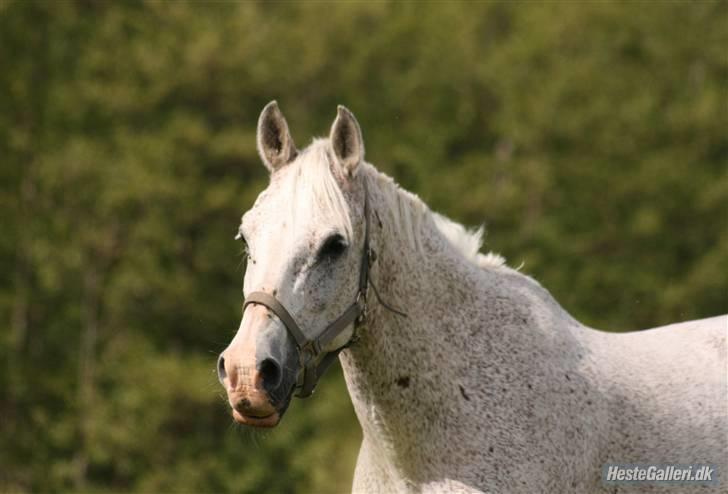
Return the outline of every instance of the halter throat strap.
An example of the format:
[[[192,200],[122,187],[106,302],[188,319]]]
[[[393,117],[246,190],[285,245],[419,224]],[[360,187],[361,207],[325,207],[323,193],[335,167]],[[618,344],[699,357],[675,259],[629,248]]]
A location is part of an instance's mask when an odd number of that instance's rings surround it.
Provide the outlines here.
[[[346,344],[335,350],[327,353],[319,360],[324,348],[340,334],[351,324],[357,322],[362,322],[366,314],[366,302],[368,287],[370,283],[369,276],[370,262],[372,254],[369,244],[369,232],[370,226],[368,196],[365,186],[364,193],[365,197],[364,202],[365,229],[363,250],[361,258],[358,290],[354,302],[336,319],[320,332],[317,336],[310,338],[301,330],[295,319],[275,296],[262,291],[256,291],[249,294],[244,301],[243,310],[250,304],[256,303],[265,306],[279,318],[295,341],[303,374],[302,378],[297,382],[297,397],[304,398],[311,396],[319,379],[333,362],[341,351],[355,340],[355,336]]]

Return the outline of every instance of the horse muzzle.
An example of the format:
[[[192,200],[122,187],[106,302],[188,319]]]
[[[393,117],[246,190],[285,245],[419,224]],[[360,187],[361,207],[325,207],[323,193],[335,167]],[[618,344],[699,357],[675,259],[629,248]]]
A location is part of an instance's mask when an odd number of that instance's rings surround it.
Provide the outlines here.
[[[252,306],[247,309],[240,330],[229,346],[219,355],[217,368],[218,378],[226,391],[233,418],[237,423],[258,427],[273,427],[278,424],[290,401],[297,377],[298,365],[295,350],[284,327],[267,316],[267,309],[261,306]]]
[[[228,397],[232,408],[232,417],[238,423],[258,427],[275,427],[280,421],[282,414],[273,406],[267,403],[260,406],[254,406],[252,402],[246,398],[239,398],[233,395]]]
[[[264,372],[238,367],[238,380],[229,380],[226,387],[229,404],[232,410],[232,417],[237,423],[258,427],[273,427],[278,424],[284,411],[288,404],[287,400],[276,400],[266,388],[266,378],[262,376]],[[250,378],[244,377],[248,373]]]

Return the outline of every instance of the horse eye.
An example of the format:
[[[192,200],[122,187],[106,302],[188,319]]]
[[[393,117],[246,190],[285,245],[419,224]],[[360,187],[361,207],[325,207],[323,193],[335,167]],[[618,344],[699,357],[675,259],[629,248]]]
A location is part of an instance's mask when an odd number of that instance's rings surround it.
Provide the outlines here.
[[[335,259],[341,256],[345,251],[348,246],[343,236],[339,234],[335,234],[326,239],[317,256],[319,260],[327,258],[330,259]]]

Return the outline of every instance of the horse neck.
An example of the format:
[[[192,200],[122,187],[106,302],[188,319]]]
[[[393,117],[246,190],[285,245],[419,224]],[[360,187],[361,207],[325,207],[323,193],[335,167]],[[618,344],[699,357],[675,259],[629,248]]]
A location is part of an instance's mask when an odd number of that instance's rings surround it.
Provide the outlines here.
[[[395,465],[407,455],[406,450],[433,439],[423,436],[433,432],[422,425],[452,412],[452,403],[462,399],[456,381],[458,356],[468,344],[467,319],[473,318],[472,309],[482,274],[479,269],[460,254],[439,231],[429,213],[420,211],[412,218],[396,218],[402,211],[383,211],[375,206],[388,203],[385,193],[369,183],[369,191],[374,217],[370,234],[372,245],[377,252],[377,259],[371,269],[371,276],[384,302],[407,313],[404,318],[384,308],[369,289],[367,325],[361,328],[359,342],[340,355],[347,385],[366,440],[370,442],[376,453],[388,458],[387,464]],[[412,196],[400,197],[399,209],[411,207]],[[413,236],[397,229],[415,224],[419,232]]]
[[[350,394],[371,456],[405,478],[404,471],[414,475],[411,464],[414,450],[426,457],[428,448],[437,456],[437,449],[452,439],[453,425],[473,419],[472,406],[489,408],[484,390],[470,387],[500,381],[510,368],[517,375],[530,375],[543,360],[530,355],[534,348],[550,348],[566,356],[576,345],[568,328],[572,320],[536,282],[509,269],[481,269],[458,252],[439,231],[428,212],[411,221],[396,221],[396,213],[373,209],[377,219],[371,228],[372,245],[379,255],[371,270],[371,277],[385,302],[407,313],[406,319],[384,308],[370,290],[367,323],[360,329],[358,342],[340,356]],[[396,230],[404,224],[418,224],[420,246],[413,245],[410,235]],[[382,191],[369,185],[373,205],[387,204]],[[405,195],[399,209],[407,209],[407,200],[413,196]],[[499,427],[495,418],[482,427]],[[513,363],[513,355],[519,355],[519,362]]]

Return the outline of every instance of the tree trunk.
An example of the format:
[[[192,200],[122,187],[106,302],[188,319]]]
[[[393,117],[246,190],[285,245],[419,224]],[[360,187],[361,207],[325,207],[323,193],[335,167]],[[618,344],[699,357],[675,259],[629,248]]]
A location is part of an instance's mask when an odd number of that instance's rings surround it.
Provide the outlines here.
[[[78,416],[79,420],[80,446],[75,461],[76,469],[75,486],[77,490],[82,490],[86,484],[90,450],[93,439],[93,422],[95,391],[95,372],[98,334],[99,330],[100,286],[99,273],[96,265],[92,262],[87,265],[83,281],[84,290],[81,302],[81,311],[83,326],[80,340],[79,357]]]

